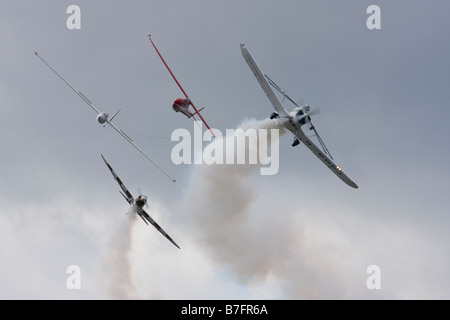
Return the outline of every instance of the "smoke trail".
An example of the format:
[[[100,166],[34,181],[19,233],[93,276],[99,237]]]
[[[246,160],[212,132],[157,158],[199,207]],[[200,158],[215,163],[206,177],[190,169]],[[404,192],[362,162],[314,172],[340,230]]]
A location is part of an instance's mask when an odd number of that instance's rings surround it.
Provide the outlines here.
[[[323,249],[328,243],[316,243],[309,239],[309,234],[300,228],[296,216],[299,212],[297,201],[288,199],[277,199],[262,209],[258,203],[261,196],[252,176],[262,165],[227,165],[208,165],[196,166],[193,171],[186,199],[186,205],[191,221],[197,229],[196,240],[216,262],[230,270],[237,280],[244,284],[264,281],[270,276],[277,280],[287,298],[323,298],[343,294],[342,283],[344,276],[335,277],[327,268],[331,262],[328,258],[318,255],[313,251]],[[263,121],[249,120],[239,126],[244,130],[248,128],[260,129],[281,128],[281,121],[268,119]],[[332,290],[326,287],[324,283],[332,284]],[[247,147],[256,142],[251,140]],[[235,137],[225,137],[226,141]],[[269,178],[276,180],[276,175]],[[262,196],[271,197],[270,193]],[[219,140],[211,143],[221,143]],[[281,130],[280,136],[285,132]]]
[[[136,298],[136,292],[132,281],[131,266],[129,256],[131,251],[132,239],[132,230],[136,220],[136,214],[130,213],[120,222],[116,231],[114,234],[106,260],[106,276],[105,291],[109,298],[122,300],[127,299],[132,299]]]
[[[264,257],[255,257],[261,250],[254,250],[259,246],[264,235],[259,235],[257,230],[253,230],[248,221],[251,214],[251,207],[257,196],[255,188],[250,176],[257,171],[261,165],[238,164],[228,165],[207,165],[195,167],[190,183],[194,188],[190,188],[186,197],[188,210],[195,226],[198,230],[197,239],[200,243],[210,249],[210,254],[220,263],[224,263],[231,266],[238,278],[244,279],[251,274],[251,277],[258,277],[266,273],[264,267],[260,268],[254,265],[253,260],[257,265],[262,266]],[[267,119],[262,121],[246,120],[238,127],[244,130],[249,129],[280,129],[280,136],[285,133],[280,121]],[[257,145],[258,141],[250,140],[246,146],[248,150],[253,143]],[[234,136],[226,136],[225,140],[235,139]],[[223,143],[217,140],[211,143]]]

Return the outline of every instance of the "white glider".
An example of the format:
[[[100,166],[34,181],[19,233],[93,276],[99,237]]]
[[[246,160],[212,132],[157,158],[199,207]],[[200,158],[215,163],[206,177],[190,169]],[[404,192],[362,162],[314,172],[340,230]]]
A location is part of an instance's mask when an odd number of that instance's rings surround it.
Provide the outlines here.
[[[40,58],[40,60],[48,66],[58,77],[78,95],[85,103],[89,105],[89,107],[97,113],[97,121],[104,126],[108,124],[147,159],[154,165],[163,173],[175,183],[177,181],[171,177],[159,166],[146,154],[141,150],[125,132],[119,129],[114,125],[113,126],[112,121],[120,111],[120,108],[110,119],[108,113],[98,111],[87,97],[79,91],[75,90],[58,72],[54,69],[35,51],[35,55]]]

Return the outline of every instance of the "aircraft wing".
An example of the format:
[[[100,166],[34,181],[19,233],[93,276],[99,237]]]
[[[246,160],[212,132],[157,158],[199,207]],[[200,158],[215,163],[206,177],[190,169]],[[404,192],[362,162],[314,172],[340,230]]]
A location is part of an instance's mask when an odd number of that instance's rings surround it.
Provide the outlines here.
[[[167,173],[155,162],[145,153],[141,150],[125,132],[119,129],[114,125],[112,123],[110,120],[107,120],[107,123],[117,132],[126,140],[137,150],[148,160],[154,165],[165,175],[174,182],[176,182],[176,180],[174,179]]]
[[[159,166],[136,145],[123,131],[114,126],[111,122],[118,113],[120,109],[108,120],[107,118],[106,123],[107,123],[124,138],[135,148],[143,155],[152,163],[163,173],[174,182],[177,181],[171,177]],[[101,113],[94,106],[90,100],[80,91],[78,91],[65,79],[52,67],[35,51],[35,55],[46,65],[73,91],[87,104],[99,115]]]
[[[98,114],[100,113],[93,105],[91,101],[79,91],[78,91],[68,83],[69,82],[65,79],[52,67],[40,56],[38,52],[35,52],[35,55],[46,65],[66,84],[68,86],[87,104]]]
[[[114,171],[110,165],[103,156],[104,155],[101,155],[105,163],[111,172],[115,180],[117,181],[123,192],[123,194],[122,194],[129,204],[132,204],[134,200],[133,201],[133,197],[131,194]]]
[[[149,39],[152,45],[165,66],[176,83],[180,89],[187,99],[189,99],[191,105],[195,111],[194,115],[192,115],[195,120],[195,115],[198,115],[202,121],[211,133],[214,138],[216,136],[210,127],[200,113],[201,110],[198,110],[193,103],[191,99],[190,99],[185,91],[177,79],[164,59],[154,43],[153,42],[151,38],[151,35],[149,35]]]
[[[342,170],[339,166],[334,163],[332,159],[331,159],[314,144],[304,133],[300,127],[297,131],[293,126],[288,128],[296,135],[298,139],[306,145],[319,159],[345,183],[350,186],[357,189],[358,187]]]
[[[142,209],[141,214],[140,212],[141,217],[149,222],[162,234],[173,244],[178,248],[180,249],[180,248],[162,228],[151,218],[149,214],[145,212],[146,211]]]
[[[273,91],[268,82],[266,78],[247,48],[244,43],[241,43],[241,52],[245,60],[265,93],[274,107],[276,111],[280,117],[285,118],[289,117],[288,113],[279,100]]]

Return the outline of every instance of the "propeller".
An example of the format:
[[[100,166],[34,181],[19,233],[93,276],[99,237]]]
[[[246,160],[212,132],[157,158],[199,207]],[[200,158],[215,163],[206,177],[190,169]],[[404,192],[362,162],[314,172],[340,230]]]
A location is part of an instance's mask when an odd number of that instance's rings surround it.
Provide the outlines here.
[[[315,108],[311,108],[310,113],[309,111],[307,115],[309,116],[313,115],[317,115],[321,114],[321,112],[319,107],[313,107]]]
[[[139,196],[143,196],[147,197],[147,201],[144,206],[145,208],[149,208],[148,201],[148,197],[143,193],[141,188],[137,188],[137,192]]]
[[[317,115],[320,114],[320,109],[317,107],[311,108],[307,105],[306,105],[301,108],[301,109],[303,113],[301,116],[297,116],[296,118],[299,122],[302,119],[306,118],[313,115]]]
[[[288,96],[283,89],[276,84],[269,76],[265,74],[266,79],[267,79],[269,84],[274,88],[281,94],[283,95],[283,103],[285,98],[286,99],[287,99],[297,107],[300,108],[300,105],[303,105],[303,100],[302,100],[298,103],[297,103]],[[315,135],[319,141],[320,144],[325,153],[329,155],[332,160],[333,158],[331,155],[317,131],[311,121],[309,121],[310,125],[311,125],[310,129],[314,131]],[[320,113],[320,109],[317,107],[315,107],[311,109],[301,118],[308,116],[321,114]],[[294,145],[296,142],[295,141],[294,139]]]

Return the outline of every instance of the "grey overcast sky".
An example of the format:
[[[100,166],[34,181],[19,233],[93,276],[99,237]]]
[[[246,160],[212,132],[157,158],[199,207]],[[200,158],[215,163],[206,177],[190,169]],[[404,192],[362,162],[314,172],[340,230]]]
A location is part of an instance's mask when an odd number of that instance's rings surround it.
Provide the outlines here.
[[[109,1],[0,1],[0,153],[0,299],[328,299],[450,299],[450,255],[447,247],[450,240],[449,198],[450,78],[450,4],[447,0],[417,1],[308,1],[304,0],[214,1],[199,0]],[[211,126],[224,132],[250,119],[264,120],[274,111],[241,55],[239,44],[244,41],[263,71],[270,75],[294,100],[320,107],[321,113],[312,119],[338,164],[361,187],[356,190],[345,185],[303,145],[293,148],[291,134],[280,137],[280,171],[274,176],[261,176],[256,172],[219,167],[172,164],[171,151],[177,143],[169,140],[173,131],[182,127],[194,132],[194,123],[171,109],[173,99],[183,96],[147,39],[149,34],[196,105],[207,108],[202,113]],[[95,113],[34,55],[35,50],[98,108],[111,114],[119,108],[123,109],[114,122],[162,167],[178,180],[174,185],[115,132],[96,123]],[[149,212],[182,248],[178,250],[153,228],[125,214],[129,208],[99,154],[103,154],[134,196],[141,190],[149,196]],[[374,3],[381,8],[381,30],[368,30],[366,8]],[[81,30],[69,30],[66,25],[68,6],[75,4],[81,8]],[[369,290],[366,284],[369,265],[379,265],[381,272],[381,290]],[[81,271],[81,289],[69,290],[67,266],[78,265]]]

